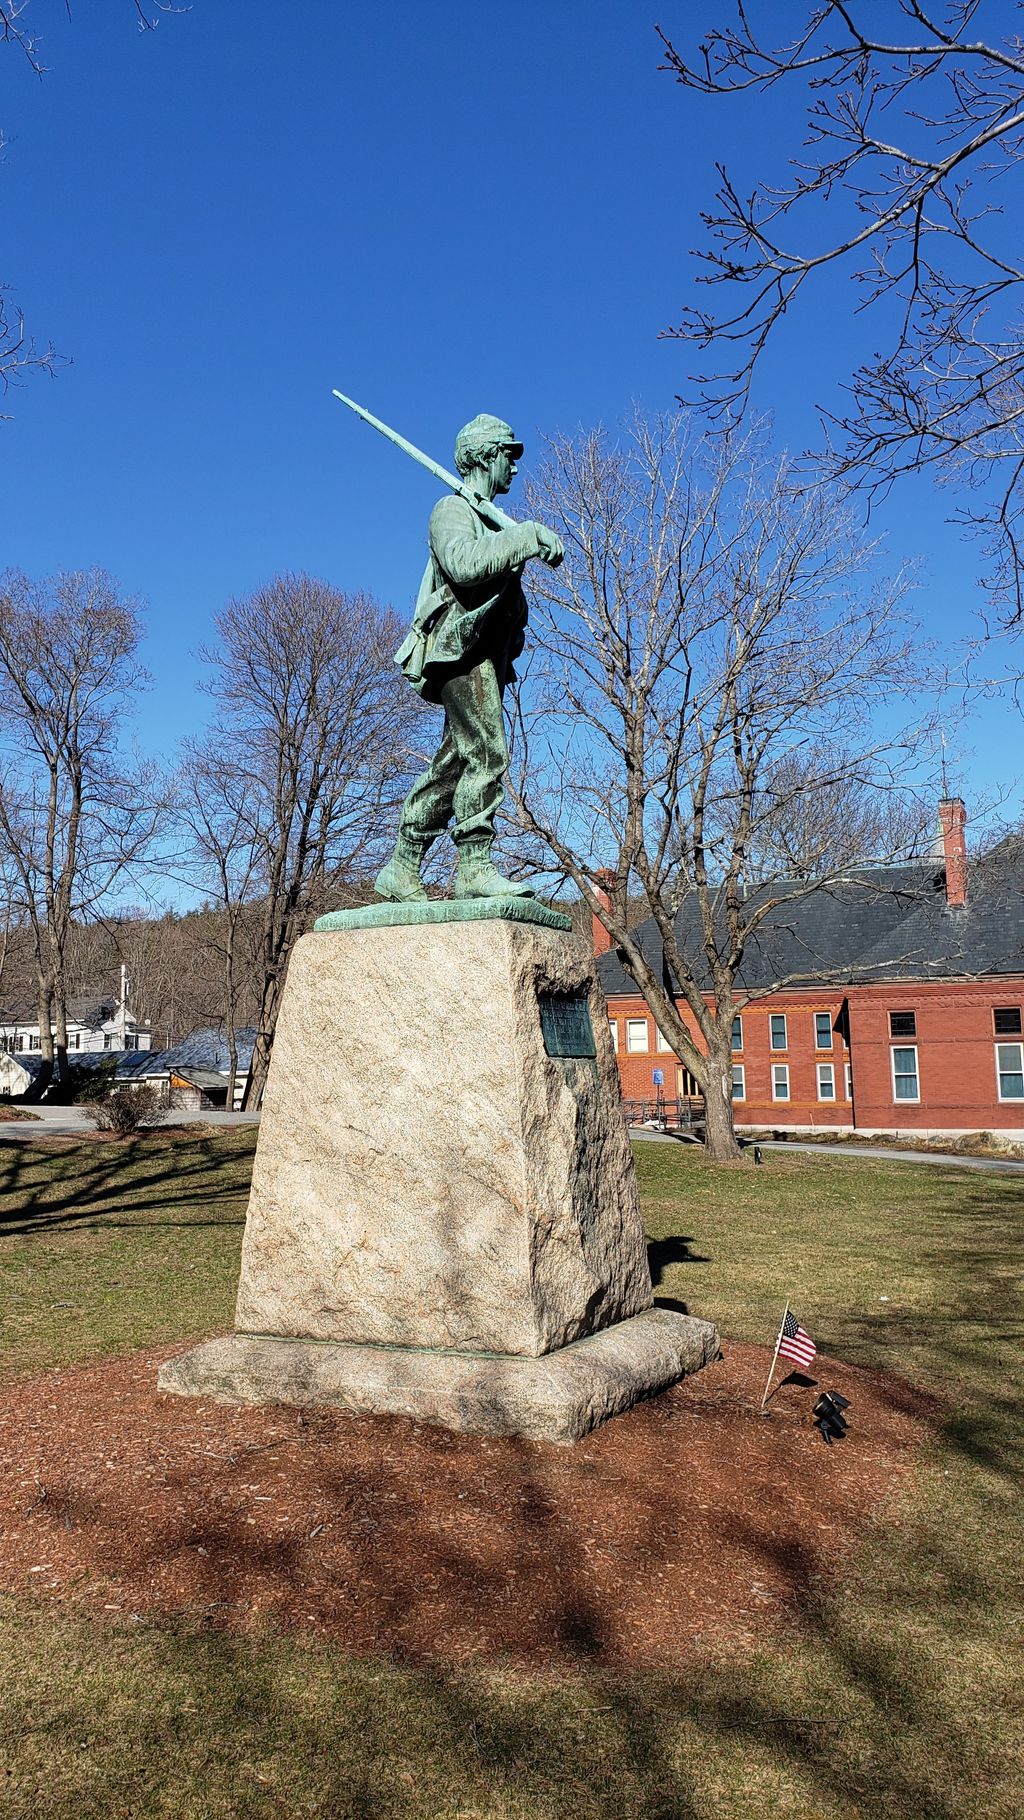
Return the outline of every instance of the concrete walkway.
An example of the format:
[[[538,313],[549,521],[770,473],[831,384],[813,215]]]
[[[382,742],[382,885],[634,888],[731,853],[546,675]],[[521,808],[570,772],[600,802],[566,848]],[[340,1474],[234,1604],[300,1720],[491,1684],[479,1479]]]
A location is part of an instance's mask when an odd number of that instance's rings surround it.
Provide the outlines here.
[[[1024,1160],[975,1157],[931,1151],[904,1151],[893,1148],[858,1145],[807,1143],[794,1141],[756,1140],[761,1150],[792,1151],[841,1157],[846,1161],[860,1158],[1018,1174],[1024,1174]],[[630,1137],[646,1141],[685,1143],[692,1141],[672,1131],[663,1132],[644,1127],[630,1126]],[[746,1140],[746,1148],[752,1147],[753,1140]]]
[[[9,1140],[29,1142],[40,1138],[95,1135],[97,1129],[80,1106],[40,1105],[27,1108],[33,1115],[32,1119],[0,1121],[0,1141]],[[227,1112],[218,1110],[180,1110],[164,1113],[158,1122],[160,1126],[169,1125],[204,1124],[213,1127],[259,1124],[260,1113]]]
[[[860,1145],[826,1144],[768,1140],[761,1143],[761,1148],[779,1151],[798,1150],[807,1153],[819,1153],[851,1159],[861,1158],[959,1168],[1024,1174],[1024,1160],[978,1157],[939,1152],[910,1150]]]

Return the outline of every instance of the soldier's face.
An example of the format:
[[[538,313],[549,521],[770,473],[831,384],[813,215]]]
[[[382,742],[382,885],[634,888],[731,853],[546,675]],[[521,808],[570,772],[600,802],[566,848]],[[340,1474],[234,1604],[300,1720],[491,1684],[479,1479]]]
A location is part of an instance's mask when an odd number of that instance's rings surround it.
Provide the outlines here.
[[[496,452],[491,465],[491,471],[495,495],[508,493],[511,483],[517,472],[517,464],[509,448],[502,448]]]

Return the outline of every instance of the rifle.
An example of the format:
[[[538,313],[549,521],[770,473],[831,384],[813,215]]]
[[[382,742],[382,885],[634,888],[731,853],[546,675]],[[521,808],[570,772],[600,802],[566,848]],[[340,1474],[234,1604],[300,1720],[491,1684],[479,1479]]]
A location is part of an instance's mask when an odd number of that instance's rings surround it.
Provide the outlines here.
[[[483,521],[496,530],[520,528],[518,522],[503,512],[491,501],[471,488],[458,476],[446,469],[360,405],[335,388],[332,395],[345,404],[363,420],[410,456],[445,485],[469,503]]]

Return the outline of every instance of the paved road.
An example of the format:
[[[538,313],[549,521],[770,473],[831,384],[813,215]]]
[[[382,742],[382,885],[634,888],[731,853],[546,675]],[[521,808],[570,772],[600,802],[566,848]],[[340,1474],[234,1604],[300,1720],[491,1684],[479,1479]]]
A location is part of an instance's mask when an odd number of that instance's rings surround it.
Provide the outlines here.
[[[904,1151],[894,1148],[859,1145],[804,1143],[796,1140],[790,1141],[758,1140],[762,1150],[792,1151],[841,1157],[848,1160],[861,1158],[1019,1174],[1024,1174],[1024,1160],[976,1157],[929,1151]],[[634,1126],[630,1128],[630,1137],[643,1140],[674,1143],[690,1141],[671,1133]]]
[[[59,1136],[95,1136],[95,1127],[81,1107],[41,1105],[32,1108],[33,1120],[0,1121],[0,1140],[30,1141],[34,1139]],[[206,1124],[215,1127],[259,1123],[260,1114],[204,1110],[182,1110],[165,1113],[159,1121],[161,1125]]]
[[[1020,1160],[968,1156],[948,1153],[915,1150],[905,1151],[893,1148],[858,1145],[803,1143],[796,1141],[777,1142],[768,1140],[761,1147],[780,1151],[795,1150],[853,1159],[862,1158],[960,1168],[1024,1174],[1024,1161]]]

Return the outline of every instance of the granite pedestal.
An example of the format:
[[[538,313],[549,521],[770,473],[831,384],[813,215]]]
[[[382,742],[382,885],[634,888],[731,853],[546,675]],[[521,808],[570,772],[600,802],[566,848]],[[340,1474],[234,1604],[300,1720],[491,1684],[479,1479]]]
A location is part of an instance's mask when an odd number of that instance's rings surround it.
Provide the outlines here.
[[[718,1335],[710,1324],[654,1307],[634,1174],[605,1009],[591,956],[564,918],[526,899],[376,908],[328,917],[294,949],[275,1038],[247,1217],[234,1335],[208,1342],[161,1368],[161,1389],[247,1402],[328,1403],[351,1410],[397,1413],[459,1429],[567,1441],[715,1356]]]

